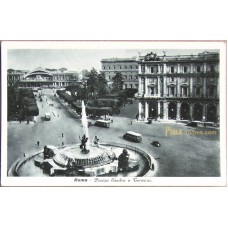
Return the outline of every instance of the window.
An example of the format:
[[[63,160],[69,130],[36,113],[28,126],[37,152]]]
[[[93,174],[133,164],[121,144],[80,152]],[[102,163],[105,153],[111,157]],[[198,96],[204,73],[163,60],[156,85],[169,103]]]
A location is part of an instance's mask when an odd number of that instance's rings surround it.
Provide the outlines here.
[[[151,95],[154,95],[155,94],[155,90],[154,87],[151,87]]]
[[[182,87],[182,96],[187,96],[187,87]]]
[[[138,69],[138,66],[136,66],[136,69]]]
[[[151,67],[151,73],[154,73],[154,67]]]
[[[125,69],[127,69],[127,66],[125,66]]]
[[[110,69],[110,66],[107,68]]]
[[[200,96],[200,88],[196,88],[195,90],[195,94],[196,96]]]
[[[105,67],[102,68],[105,69]]]
[[[174,96],[174,90],[175,92],[174,88],[175,89],[174,87],[170,87],[170,94],[168,95]]]
[[[174,73],[174,67],[172,65],[171,69],[171,73]]]
[[[131,83],[130,88],[133,88],[133,85]]]
[[[125,76],[126,81],[127,80],[127,76]]]
[[[115,66],[113,66],[113,69],[115,69]]]
[[[144,74],[145,70],[145,66],[143,64],[141,67],[141,70]]]
[[[200,71],[200,66],[197,66],[197,72],[198,74],[201,70]]]
[[[213,97],[214,96],[215,88],[214,86],[210,86],[209,89],[208,93],[209,92],[208,96],[209,94],[209,97]]]
[[[210,70],[212,72],[216,71],[215,70],[214,65],[211,65]]]
[[[132,76],[130,76],[131,81],[132,80]]]
[[[187,66],[184,66],[184,73],[187,73]]]
[[[130,66],[130,69],[132,69],[132,66]]]
[[[138,76],[135,76],[136,79],[138,79]]]
[[[170,80],[170,82],[174,82],[174,77],[171,77]]]
[[[121,70],[121,65],[120,68]]]

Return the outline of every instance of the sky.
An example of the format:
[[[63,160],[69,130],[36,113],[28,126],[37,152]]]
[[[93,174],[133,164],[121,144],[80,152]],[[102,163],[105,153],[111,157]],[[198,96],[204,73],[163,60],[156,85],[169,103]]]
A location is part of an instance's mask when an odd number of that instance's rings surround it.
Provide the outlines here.
[[[15,70],[27,70],[31,71],[38,67],[55,69],[59,69],[63,67],[69,70],[74,70],[79,72],[85,69],[90,70],[94,68],[99,71],[101,70],[101,59],[106,58],[128,58],[135,57],[139,55],[145,55],[152,51],[159,55],[163,55],[162,49],[8,49],[7,58],[7,69],[11,68]],[[186,55],[191,54],[196,55],[201,52],[206,51],[215,51],[217,50],[194,49],[185,50],[183,49],[166,49],[166,55]]]

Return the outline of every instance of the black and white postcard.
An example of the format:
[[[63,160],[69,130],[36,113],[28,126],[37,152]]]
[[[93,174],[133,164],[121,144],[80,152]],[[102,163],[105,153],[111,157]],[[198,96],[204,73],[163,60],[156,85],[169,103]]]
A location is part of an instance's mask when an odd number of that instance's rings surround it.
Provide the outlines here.
[[[47,41],[2,41],[1,46],[1,89],[2,93],[1,158],[1,186],[226,186],[226,181],[226,61],[226,41],[174,41],[170,42],[136,41]]]

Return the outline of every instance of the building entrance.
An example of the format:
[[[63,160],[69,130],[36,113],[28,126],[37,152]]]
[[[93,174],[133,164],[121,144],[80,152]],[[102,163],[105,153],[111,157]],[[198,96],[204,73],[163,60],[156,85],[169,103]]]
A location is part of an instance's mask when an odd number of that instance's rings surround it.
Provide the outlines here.
[[[187,103],[182,103],[181,105],[180,116],[181,120],[188,120],[189,118],[189,109],[190,111],[189,104]]]
[[[150,102],[149,105],[149,117],[152,118],[157,118],[158,114],[157,105],[158,107],[157,102]]]
[[[202,105],[198,103],[196,103],[193,108],[193,120],[196,120],[201,121],[202,119]]]
[[[177,111],[176,103],[172,102],[170,104],[169,102],[168,111],[168,119],[176,119],[176,115]]]
[[[212,104],[209,104],[207,108],[207,121],[216,122],[216,113],[217,109],[216,111],[216,106]]]

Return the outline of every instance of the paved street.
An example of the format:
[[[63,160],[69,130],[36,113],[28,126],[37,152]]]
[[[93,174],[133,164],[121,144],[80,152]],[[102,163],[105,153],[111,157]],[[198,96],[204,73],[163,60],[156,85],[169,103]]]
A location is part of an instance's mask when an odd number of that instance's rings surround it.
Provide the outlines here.
[[[137,102],[126,106],[121,112],[120,116],[113,116],[113,122],[110,128],[103,128],[92,126],[89,129],[90,139],[97,135],[100,141],[109,141],[134,145],[150,153],[157,161],[159,166],[159,170],[156,176],[188,176],[192,177],[197,176],[220,176],[219,153],[219,130],[202,128],[191,128],[182,124],[170,123],[164,123],[154,122],[151,124],[137,122],[132,118],[129,110],[135,110],[134,106],[137,106]],[[43,101],[37,101],[40,113],[36,123],[27,124],[26,122],[8,122],[8,169],[12,165],[14,161],[25,154],[28,155],[37,151],[44,147],[44,145],[62,145],[62,141],[65,144],[80,143],[79,138],[83,133],[80,119],[73,114],[63,105],[59,101],[54,95],[53,90],[46,90],[42,92],[45,95]],[[142,134],[143,139],[142,143],[137,143],[125,141],[122,136],[128,130],[136,131]],[[150,144],[154,139],[162,143],[160,148],[155,147]],[[44,115],[47,111],[51,113],[51,121],[44,121]],[[191,131],[202,131],[200,135],[190,134],[185,134]],[[124,118],[124,112],[130,114]],[[205,134],[212,130],[211,135]],[[135,117],[136,113],[132,113],[132,117]],[[37,144],[38,140],[40,144],[38,148]]]

